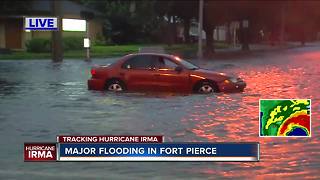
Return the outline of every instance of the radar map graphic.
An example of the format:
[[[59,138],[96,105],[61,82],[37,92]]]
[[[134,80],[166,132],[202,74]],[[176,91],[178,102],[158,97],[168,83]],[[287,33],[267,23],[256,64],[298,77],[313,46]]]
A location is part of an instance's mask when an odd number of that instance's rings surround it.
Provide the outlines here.
[[[310,137],[311,135],[311,101],[310,99],[260,99],[260,136],[295,136]]]

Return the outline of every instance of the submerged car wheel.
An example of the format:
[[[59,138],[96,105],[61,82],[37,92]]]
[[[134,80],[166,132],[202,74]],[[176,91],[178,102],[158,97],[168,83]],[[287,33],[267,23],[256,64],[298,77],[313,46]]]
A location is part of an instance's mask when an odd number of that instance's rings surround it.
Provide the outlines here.
[[[218,92],[218,87],[213,83],[209,81],[201,81],[203,82],[199,82],[195,87],[194,91],[201,94],[207,94],[215,92]]]
[[[119,80],[109,80],[111,81],[107,82],[106,86],[106,90],[116,92],[120,92],[125,90],[125,86],[124,83]]]

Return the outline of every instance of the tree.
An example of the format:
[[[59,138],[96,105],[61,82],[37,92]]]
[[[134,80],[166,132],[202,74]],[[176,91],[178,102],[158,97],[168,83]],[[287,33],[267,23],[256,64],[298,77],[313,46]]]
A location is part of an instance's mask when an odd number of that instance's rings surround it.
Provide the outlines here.
[[[176,14],[175,9],[174,7],[176,2],[175,1],[163,0],[162,1],[158,0],[159,1],[155,1],[155,5],[154,5],[156,13],[161,22],[163,22],[164,27],[163,27],[165,34],[165,40],[168,45],[170,45],[176,42],[177,37],[176,20]]]
[[[185,42],[188,43],[190,42],[190,38],[189,34],[191,19],[197,17],[198,5],[198,0],[185,0],[177,1],[161,0],[157,0],[159,1],[155,1],[155,7],[156,13],[159,19],[166,23],[167,27],[166,28],[168,33],[167,34],[167,42],[170,44],[175,43],[177,39],[177,24],[178,22],[182,22],[184,27],[184,32]]]
[[[61,62],[63,61],[63,57],[62,38],[62,18],[61,3],[59,0],[55,0],[51,2],[52,10],[52,14],[56,17],[58,18],[58,31],[53,31],[52,34],[52,61],[55,62]]]
[[[259,20],[258,21],[259,15],[259,10],[261,6],[258,1],[251,1],[245,0],[243,1],[237,1],[233,3],[229,7],[232,13],[230,17],[232,21],[233,20],[237,21],[240,23],[240,27],[238,35],[239,35],[239,39],[242,45],[242,50],[249,50],[249,46],[250,40],[252,36],[252,30],[250,33],[250,30],[255,29],[254,27],[258,24]],[[247,26],[249,27],[245,27],[245,25]]]
[[[213,33],[216,26],[224,24],[229,21],[230,17],[230,15],[228,10],[230,7],[230,2],[220,1],[211,1],[207,0],[209,1],[205,1],[204,10],[204,23],[203,27],[206,34],[206,46],[204,54],[205,56],[210,57],[214,52],[214,42]]]
[[[0,2],[0,14],[3,15],[23,15],[27,14],[30,10],[30,3],[32,3],[28,1],[14,0],[3,0],[1,1]]]
[[[143,0],[139,1],[122,1],[116,0],[100,1],[96,1],[82,0],[82,3],[97,10],[101,12],[106,20],[104,28],[104,32],[105,36],[111,39],[113,43],[120,44],[126,44],[126,43],[143,41],[147,38],[144,37],[149,37],[152,30],[157,28],[158,23],[155,23],[156,19],[156,16],[154,12],[154,1]]]
[[[241,22],[240,25],[239,34],[243,50],[248,50],[250,43],[257,39],[260,30],[267,32],[271,32],[271,40],[276,41],[277,39],[284,40],[285,36],[291,39],[298,39],[302,42],[311,38],[310,36],[319,30],[320,5],[320,1],[269,1],[265,0],[259,1],[246,0],[236,1],[217,1],[205,0],[204,13],[204,29],[207,39],[205,52],[209,55],[214,52],[213,31],[217,26],[228,24],[233,21]],[[76,0],[94,8],[103,13],[106,20],[105,32],[107,36],[111,38],[113,42],[120,44],[131,42],[147,41],[153,39],[156,33],[160,35],[159,41],[165,39],[168,44],[176,42],[177,31],[176,30],[177,23],[183,23],[184,27],[184,35],[187,43],[189,40],[190,19],[197,18],[198,4],[198,0],[183,0],[179,1],[159,0],[142,0],[138,1],[112,0],[104,1],[80,0]],[[243,21],[248,21],[249,27],[244,29],[243,25]],[[164,33],[166,38],[162,37]]]
[[[294,1],[289,3],[288,8],[288,26],[287,31],[291,40],[297,40],[301,42],[301,45],[304,45],[306,41],[308,41],[316,38],[316,33],[319,32],[319,28],[320,12],[319,10],[320,6],[320,2],[318,1]]]
[[[184,28],[184,33],[185,41],[186,43],[190,43],[190,37],[189,33],[190,27],[191,19],[197,17],[198,13],[198,0],[185,0],[183,1],[175,1],[174,5],[173,6],[174,12],[176,12],[177,17],[178,17],[182,20]]]

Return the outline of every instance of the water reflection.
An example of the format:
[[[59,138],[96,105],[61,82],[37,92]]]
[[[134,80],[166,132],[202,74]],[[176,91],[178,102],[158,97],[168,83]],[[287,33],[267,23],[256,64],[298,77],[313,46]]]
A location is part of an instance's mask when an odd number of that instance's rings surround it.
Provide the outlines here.
[[[206,68],[228,73],[237,74],[247,82],[248,86],[244,93],[227,94],[221,93],[210,95],[193,95],[162,93],[126,93],[122,94],[91,91],[87,91],[86,82],[89,76],[90,67],[96,64],[106,64],[110,61],[103,59],[88,63],[76,60],[71,60],[58,64],[47,61],[0,61],[0,150],[5,153],[0,153],[0,179],[19,179],[24,178],[25,174],[30,175],[31,179],[69,179],[102,179],[107,177],[111,179],[122,179],[130,177],[137,179],[152,177],[156,179],[217,178],[231,178],[259,179],[284,178],[290,179],[317,178],[320,161],[319,140],[319,99],[320,101],[318,78],[320,74],[319,61],[320,51],[305,51],[302,55],[300,50],[251,59],[246,59],[238,62],[208,61],[203,64]],[[21,144],[27,141],[55,141],[56,134],[159,134],[164,135],[167,142],[199,142],[252,141],[261,143],[261,162],[253,163],[211,163],[205,162],[179,163],[41,163],[43,171],[38,173],[40,164],[34,163],[23,164]],[[259,98],[312,98],[312,138],[259,138],[258,130]]]
[[[15,87],[19,86],[19,83],[15,82],[10,82],[5,79],[1,79],[0,77],[0,97],[3,97],[15,94],[17,92],[17,88]]]
[[[248,171],[251,178],[264,179],[277,178],[296,179],[309,178],[313,179],[319,177],[316,169],[320,167],[320,160],[319,143],[318,131],[313,133],[312,138],[292,138],[288,139],[280,138],[259,138],[258,130],[259,126],[258,122],[259,112],[258,108],[259,104],[259,99],[278,98],[312,98],[313,102],[312,107],[319,107],[319,96],[315,89],[320,88],[319,84],[315,84],[316,80],[315,74],[320,75],[318,69],[320,63],[303,64],[303,62],[296,62],[297,64],[287,64],[283,66],[276,66],[268,65],[260,67],[254,67],[250,66],[246,67],[247,71],[243,71],[238,67],[233,67],[231,71],[238,71],[239,76],[247,82],[248,86],[245,93],[241,94],[221,94],[214,97],[208,97],[203,101],[195,102],[189,116],[180,121],[187,126],[192,126],[192,132],[203,140],[211,142],[223,141],[248,142],[261,142],[261,162],[255,163],[228,163],[228,171],[223,171],[225,163],[218,170],[216,164],[206,168],[196,169],[210,176],[217,176],[228,178],[248,178]],[[314,119],[319,116],[318,112],[313,111],[312,125],[314,130],[319,126],[319,122]],[[311,59],[320,57],[320,52],[315,53],[306,53],[302,57]],[[295,61],[302,61],[299,56]]]

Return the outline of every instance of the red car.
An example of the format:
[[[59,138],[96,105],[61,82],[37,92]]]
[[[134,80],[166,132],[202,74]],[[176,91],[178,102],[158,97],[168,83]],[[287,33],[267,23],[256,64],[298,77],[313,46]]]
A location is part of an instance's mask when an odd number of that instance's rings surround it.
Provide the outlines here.
[[[88,80],[88,89],[93,90],[126,91],[165,91],[187,93],[195,92],[198,93],[226,92],[234,92],[243,91],[247,84],[241,79],[227,76],[223,73],[219,73],[208,70],[202,69],[176,56],[164,54],[148,53],[140,53],[138,54],[131,54],[125,56],[116,62],[108,66],[100,66],[91,69],[92,78]]]

